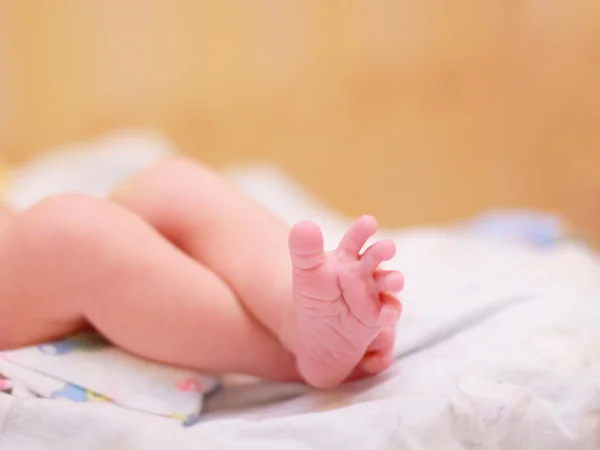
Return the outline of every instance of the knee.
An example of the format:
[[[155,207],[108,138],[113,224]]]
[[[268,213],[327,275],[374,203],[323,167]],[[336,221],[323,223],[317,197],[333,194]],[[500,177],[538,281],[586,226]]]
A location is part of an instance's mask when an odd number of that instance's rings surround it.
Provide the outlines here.
[[[220,203],[222,199],[218,192],[224,188],[225,181],[210,169],[191,159],[176,157],[156,163],[128,180],[115,191],[111,197],[115,202],[134,212],[162,233],[170,236],[179,234],[181,226],[187,227],[191,221],[198,225],[198,219],[207,219],[206,211],[213,211],[215,203]]]
[[[223,183],[224,179],[214,170],[191,158],[176,156],[157,162],[126,181],[116,192],[118,197],[119,193],[134,191],[138,194],[150,191],[155,194],[165,192],[173,195],[173,197],[189,196],[190,191],[196,195],[205,193],[205,188],[214,186],[215,182]]]
[[[214,171],[199,161],[185,156],[174,156],[157,162],[148,168],[148,172],[156,175],[163,174],[170,177],[176,175],[198,175],[199,172],[204,172],[208,174],[214,174]]]
[[[159,187],[164,190],[167,187],[178,188],[190,181],[201,181],[208,177],[215,177],[216,173],[212,170],[198,161],[184,156],[176,156],[161,160],[151,165],[138,173],[129,179],[116,191],[117,193],[128,188],[143,186],[147,188],[154,188]]]

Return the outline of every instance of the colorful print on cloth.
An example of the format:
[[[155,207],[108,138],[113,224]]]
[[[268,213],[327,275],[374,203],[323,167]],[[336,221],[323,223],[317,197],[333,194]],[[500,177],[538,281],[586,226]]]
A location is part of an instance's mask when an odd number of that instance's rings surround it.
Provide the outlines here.
[[[178,420],[182,422],[183,426],[188,427],[195,424],[198,420],[199,416],[195,414],[173,414],[166,417],[172,418]]]
[[[0,354],[0,371],[6,378],[24,385],[35,395],[47,398],[83,402],[107,403],[116,406],[177,419],[187,426],[196,422],[201,412],[204,396],[211,393],[219,387],[218,379],[194,372],[158,364],[138,358],[112,346],[96,333],[85,332],[57,341]]]
[[[61,341],[57,341],[39,345],[38,348],[42,353],[50,355],[64,355],[69,354],[75,351],[94,351],[109,346],[109,343],[101,336],[95,333],[81,333]]]
[[[467,222],[465,228],[469,233],[499,241],[510,241],[540,247],[550,247],[568,237],[568,226],[561,219],[553,215],[526,210],[491,210],[477,216]]]
[[[87,389],[85,389],[75,385],[67,383],[62,389],[52,392],[50,398],[55,399],[67,399],[76,402],[110,402],[110,399]]]

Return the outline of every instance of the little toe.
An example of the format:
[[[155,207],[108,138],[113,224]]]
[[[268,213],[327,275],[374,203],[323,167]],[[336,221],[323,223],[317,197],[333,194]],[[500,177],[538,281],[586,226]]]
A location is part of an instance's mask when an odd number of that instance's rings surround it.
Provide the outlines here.
[[[359,364],[358,370],[362,372],[373,375],[377,374],[389,368],[393,362],[393,353],[390,349],[389,351],[377,352],[370,353],[366,354]]]
[[[379,351],[377,352],[387,351],[392,349],[394,345],[395,335],[395,326],[387,326],[379,333],[371,343],[367,349],[367,353],[374,352]]]
[[[393,295],[389,293],[385,292],[380,295],[381,301],[381,307],[379,315],[379,321],[381,325],[388,326],[392,326],[396,324],[401,315],[402,311],[402,306],[399,300]]]
[[[296,224],[292,229],[289,236],[289,248],[293,266],[300,269],[310,269],[315,267],[322,263],[325,257],[324,250],[324,239],[320,228],[314,223],[310,221],[303,221]]]
[[[386,239],[377,242],[367,248],[361,257],[361,260],[369,270],[375,270],[380,264],[393,258],[396,254],[396,245],[394,241],[390,239]]]
[[[358,257],[361,250],[369,239],[376,233],[378,226],[376,219],[370,216],[362,216],[352,225],[344,235],[339,244],[337,249],[341,252]]]
[[[393,349],[395,332],[392,326],[388,329],[384,329],[382,338],[376,338],[371,345],[361,360],[354,369],[346,381],[351,381],[374,375],[388,368],[392,363],[394,358]]]
[[[377,270],[374,275],[374,279],[378,290],[382,292],[400,292],[404,287],[404,278],[403,274],[399,271],[393,270]]]

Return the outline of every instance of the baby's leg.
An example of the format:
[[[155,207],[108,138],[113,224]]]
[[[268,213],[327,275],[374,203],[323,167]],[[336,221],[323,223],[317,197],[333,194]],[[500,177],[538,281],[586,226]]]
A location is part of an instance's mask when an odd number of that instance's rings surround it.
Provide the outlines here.
[[[10,221],[14,216],[15,213],[8,207],[0,203],[0,230],[2,230]]]
[[[301,373],[310,384],[323,387],[338,385],[356,368],[355,372],[376,373],[390,365],[393,340],[393,326],[399,315],[399,305],[393,297],[383,292],[399,290],[403,284],[399,272],[381,272],[376,269],[383,260],[391,258],[395,250],[392,242],[381,242],[365,253],[364,260],[359,254],[367,239],[375,233],[377,226],[374,220],[364,217],[352,227],[336,252],[324,254],[322,237],[317,227],[311,224],[301,224],[290,231],[277,217],[210,170],[186,160],[173,160],[155,165],[132,179],[118,190],[112,198],[134,211],[187,253],[206,264],[228,283],[251,313],[278,337],[285,346],[296,355]]]
[[[169,364],[216,372],[239,372],[280,379],[298,379],[293,358],[267,330],[244,310],[229,287],[216,275],[172,245],[139,217],[119,205],[76,195],[50,199],[15,217],[0,233],[0,349],[14,348],[64,336],[90,323],[115,344],[137,355]]]
[[[183,159],[172,159],[154,165],[130,179],[113,193],[112,199],[136,213],[155,228],[164,236],[194,258],[202,262],[227,282],[247,308],[257,319],[278,336],[285,339],[289,306],[292,300],[292,273],[288,245],[289,228],[275,215],[244,194],[221,176],[194,162]]]

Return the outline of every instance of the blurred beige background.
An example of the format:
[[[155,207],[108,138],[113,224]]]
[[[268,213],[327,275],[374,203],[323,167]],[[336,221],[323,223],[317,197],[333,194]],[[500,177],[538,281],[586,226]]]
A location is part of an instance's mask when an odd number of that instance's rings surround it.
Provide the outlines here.
[[[262,160],[274,161],[331,204],[349,214],[373,213],[388,225],[431,223],[460,218],[490,206],[528,206],[565,212],[571,204],[570,189],[600,179],[600,3],[596,0],[283,0],[216,0],[212,1],[114,0],[0,0],[0,156],[11,163],[62,143],[92,137],[117,127],[148,125],[162,131],[183,150],[217,166],[241,161]]]

